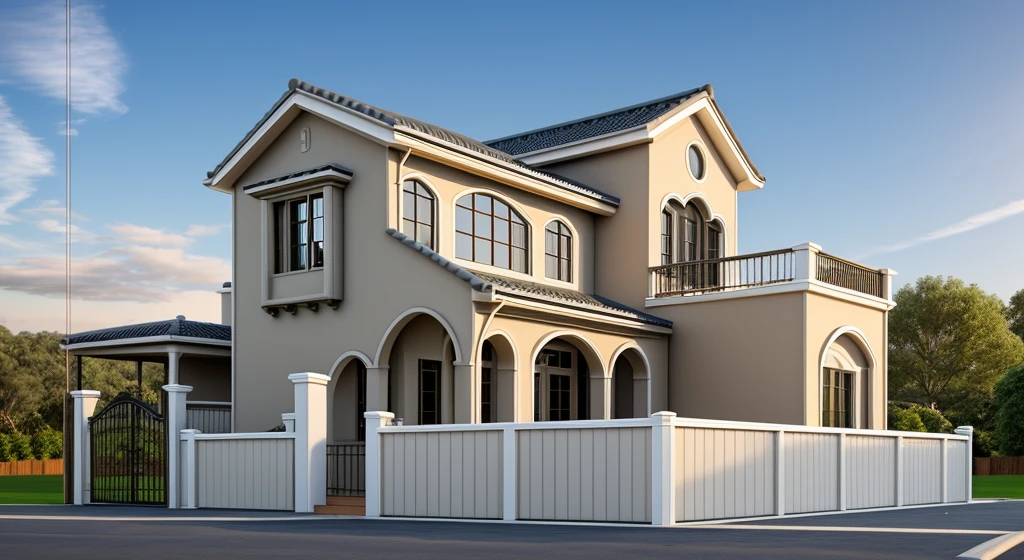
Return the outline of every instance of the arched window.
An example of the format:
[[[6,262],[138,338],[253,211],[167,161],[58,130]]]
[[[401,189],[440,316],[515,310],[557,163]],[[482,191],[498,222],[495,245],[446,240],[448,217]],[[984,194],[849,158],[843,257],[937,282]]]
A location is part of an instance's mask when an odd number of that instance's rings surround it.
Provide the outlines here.
[[[523,273],[527,272],[528,251],[526,222],[517,212],[500,200],[489,195],[477,193],[464,196],[456,202],[456,240],[455,253],[458,258]]]
[[[547,225],[545,229],[545,265],[546,277],[567,282],[572,282],[572,235],[567,225],[557,219]]]
[[[410,180],[403,183],[403,193],[402,231],[407,236],[429,248],[434,249],[435,198],[431,191],[418,181]]]
[[[662,264],[668,264],[716,259],[724,256],[722,225],[718,220],[706,221],[702,213],[694,203],[688,203],[684,206],[675,200],[670,200],[662,211],[661,222],[661,256]]]

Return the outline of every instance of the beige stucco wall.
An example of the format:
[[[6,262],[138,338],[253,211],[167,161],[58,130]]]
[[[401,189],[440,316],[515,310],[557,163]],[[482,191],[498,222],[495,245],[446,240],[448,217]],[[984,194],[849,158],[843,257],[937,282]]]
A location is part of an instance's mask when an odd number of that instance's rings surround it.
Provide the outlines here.
[[[193,387],[192,391],[187,396],[187,401],[206,401],[231,402],[231,360],[226,357],[222,358],[209,356],[182,356],[179,361],[179,383]]]
[[[802,424],[804,420],[803,315],[804,304],[802,292],[651,308],[655,313],[674,322],[669,351],[669,408],[682,416],[714,419]]]
[[[372,359],[390,324],[402,313],[416,306],[428,306],[445,318],[466,348],[471,340],[471,307],[469,286],[385,233],[389,154],[387,148],[309,114],[300,115],[237,182],[233,206],[234,238],[233,242],[235,302],[235,431],[262,431],[280,424],[280,414],[293,409],[293,388],[286,375],[306,371],[330,374],[334,363],[345,352],[356,350]],[[354,178],[344,191],[345,202],[341,225],[345,242],[340,253],[344,262],[344,300],[336,311],[322,305],[318,313],[301,308],[295,316],[283,312],[275,319],[261,310],[261,236],[260,201],[241,192],[240,186],[328,163],[337,163],[353,170]],[[299,152],[298,131],[305,126],[312,128],[312,148],[306,153]]]

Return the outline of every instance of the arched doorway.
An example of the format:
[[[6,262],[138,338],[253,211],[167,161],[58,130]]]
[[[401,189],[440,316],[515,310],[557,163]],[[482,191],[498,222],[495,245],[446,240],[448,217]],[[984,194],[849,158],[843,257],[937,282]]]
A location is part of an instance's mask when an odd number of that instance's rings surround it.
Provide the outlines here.
[[[367,365],[363,360],[357,357],[350,357],[339,364],[332,373],[329,390],[328,425],[328,441],[335,444],[365,441],[365,426]]]
[[[613,358],[612,365],[612,418],[620,419],[631,418],[643,418],[650,415],[649,404],[649,368],[646,358],[638,346],[630,345],[619,349]]]
[[[590,342],[578,335],[564,334],[547,337],[541,342],[534,356],[533,387],[534,421],[554,421],[607,418],[610,411],[610,379],[606,378],[601,358]]]
[[[509,336],[503,333],[493,333],[482,344],[479,355],[480,389],[479,393],[480,407],[480,423],[496,422],[511,422],[515,420],[515,392],[517,352]]]

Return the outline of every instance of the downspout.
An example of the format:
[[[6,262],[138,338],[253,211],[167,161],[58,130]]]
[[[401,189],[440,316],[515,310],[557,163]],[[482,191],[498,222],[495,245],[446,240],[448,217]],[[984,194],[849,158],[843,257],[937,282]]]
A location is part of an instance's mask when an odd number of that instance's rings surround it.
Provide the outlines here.
[[[493,319],[497,313],[505,304],[506,300],[502,299],[498,303],[488,314],[478,336],[480,343],[473,345],[473,355],[471,356],[473,364],[473,377],[474,391],[472,391],[474,398],[474,422],[480,419],[480,410],[478,410],[477,405],[480,401],[479,394],[475,389],[479,388],[477,380],[481,379],[481,364],[477,357],[482,351],[482,346],[485,341],[484,336],[486,334]],[[513,418],[515,418],[516,410],[519,404],[518,392],[519,380],[514,378],[513,383]],[[515,364],[517,372],[519,368],[519,364]]]

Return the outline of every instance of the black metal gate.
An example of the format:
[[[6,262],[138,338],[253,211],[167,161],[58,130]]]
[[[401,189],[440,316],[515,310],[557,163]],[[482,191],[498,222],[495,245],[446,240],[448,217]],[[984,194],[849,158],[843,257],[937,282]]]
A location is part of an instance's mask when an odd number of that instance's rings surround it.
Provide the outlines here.
[[[89,420],[91,463],[91,502],[143,505],[166,505],[166,470],[167,444],[165,419],[152,407],[126,394],[121,394]]]

